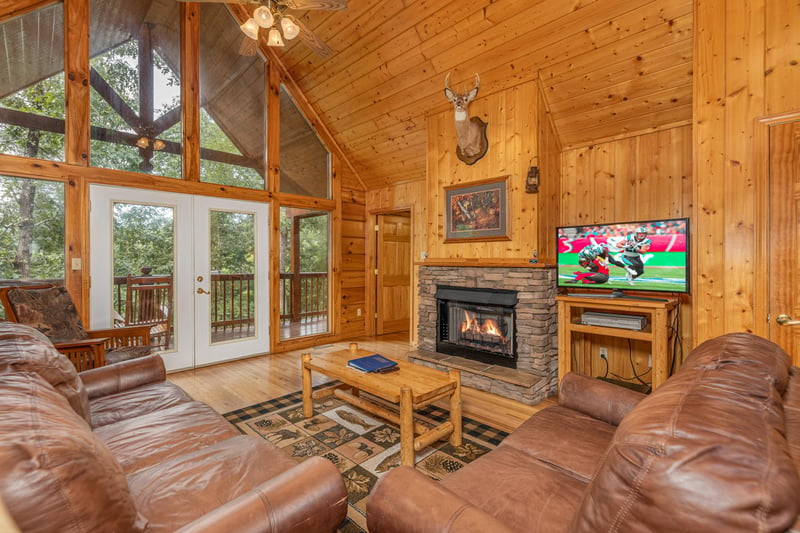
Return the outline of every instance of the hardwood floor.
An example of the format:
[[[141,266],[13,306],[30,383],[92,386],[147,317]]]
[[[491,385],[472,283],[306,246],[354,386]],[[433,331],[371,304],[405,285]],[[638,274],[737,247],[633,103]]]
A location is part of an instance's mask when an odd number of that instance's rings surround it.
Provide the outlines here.
[[[185,390],[195,399],[205,402],[220,413],[228,412],[302,389],[300,364],[302,352],[346,350],[350,342],[355,341],[364,349],[379,352],[390,357],[405,360],[407,352],[415,349],[409,344],[407,333],[370,337],[364,337],[288,352],[255,357],[227,363],[169,374],[168,379]],[[462,394],[463,411],[464,415],[510,432],[539,409],[555,403],[555,398],[550,398],[535,406],[528,406],[518,402],[473,389],[464,386]],[[313,385],[328,382],[328,377],[313,374]]]

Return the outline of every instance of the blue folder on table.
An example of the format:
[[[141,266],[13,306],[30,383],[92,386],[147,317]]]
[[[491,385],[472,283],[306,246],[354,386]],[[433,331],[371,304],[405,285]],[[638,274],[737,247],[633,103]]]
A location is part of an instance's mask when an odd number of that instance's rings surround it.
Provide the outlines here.
[[[383,372],[388,371],[397,367],[397,363],[386,358],[378,354],[374,354],[356,359],[349,360],[347,364],[350,367],[363,372]]]

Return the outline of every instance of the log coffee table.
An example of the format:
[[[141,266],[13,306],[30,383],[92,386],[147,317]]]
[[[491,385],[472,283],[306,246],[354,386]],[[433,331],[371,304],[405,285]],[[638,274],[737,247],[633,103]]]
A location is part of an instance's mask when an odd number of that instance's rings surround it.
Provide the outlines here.
[[[312,356],[308,352],[302,355],[303,412],[305,417],[313,416],[313,399],[335,396],[364,410],[398,425],[400,429],[401,465],[414,466],[414,453],[439,440],[449,436],[449,441],[454,447],[462,444],[462,414],[460,372],[454,369],[446,372],[404,361],[398,361],[399,370],[391,373],[362,373],[347,366],[348,360],[374,353],[358,348],[356,343],[351,343],[350,349]],[[449,419],[436,427],[428,428],[414,420],[414,412],[442,398],[449,398]],[[318,372],[340,381],[338,385],[316,391],[312,390],[311,371]],[[360,395],[360,390],[399,406],[399,414]]]

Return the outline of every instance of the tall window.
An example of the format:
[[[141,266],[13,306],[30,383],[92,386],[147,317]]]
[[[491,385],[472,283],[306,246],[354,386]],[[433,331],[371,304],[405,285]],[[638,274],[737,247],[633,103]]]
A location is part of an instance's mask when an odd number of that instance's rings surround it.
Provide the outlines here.
[[[222,4],[203,4],[200,13],[200,55],[201,129],[200,133],[201,151],[201,181],[263,190],[265,186],[266,138],[266,62],[258,55],[241,55],[240,50],[243,37],[234,19]]]
[[[280,118],[280,192],[289,193],[327,199],[331,197],[330,178],[330,153],[320,140],[287,91],[282,85],[280,96],[281,105]]]
[[[62,284],[65,274],[64,201],[64,183],[4,176],[0,176],[0,280],[45,280]]]
[[[91,164],[95,166],[181,178],[180,38],[179,27],[179,3],[155,2],[148,0],[92,0],[91,5],[91,119],[92,131]]]
[[[280,228],[280,318],[281,322],[280,339],[286,339],[322,333],[329,331],[329,240],[330,214],[324,211],[287,207],[281,207]]]
[[[0,24],[0,55],[2,68],[0,72],[0,153],[60,161],[64,160],[65,102],[64,91],[63,4],[59,2],[49,6],[6,21]]]

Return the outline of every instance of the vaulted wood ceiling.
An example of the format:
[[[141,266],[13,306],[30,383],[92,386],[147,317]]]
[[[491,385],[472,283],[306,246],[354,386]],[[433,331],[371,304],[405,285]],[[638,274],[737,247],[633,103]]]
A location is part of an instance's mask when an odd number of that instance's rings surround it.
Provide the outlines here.
[[[688,123],[692,115],[692,0],[349,0],[348,11],[306,13],[302,19],[335,50],[333,57],[322,59],[297,39],[275,52],[321,117],[369,189],[426,177],[426,116],[446,110],[450,107],[443,94],[444,78],[450,71],[452,86],[471,85],[475,72],[481,75],[480,97],[523,83],[539,79],[560,140],[564,147],[584,145],[626,134]]]

